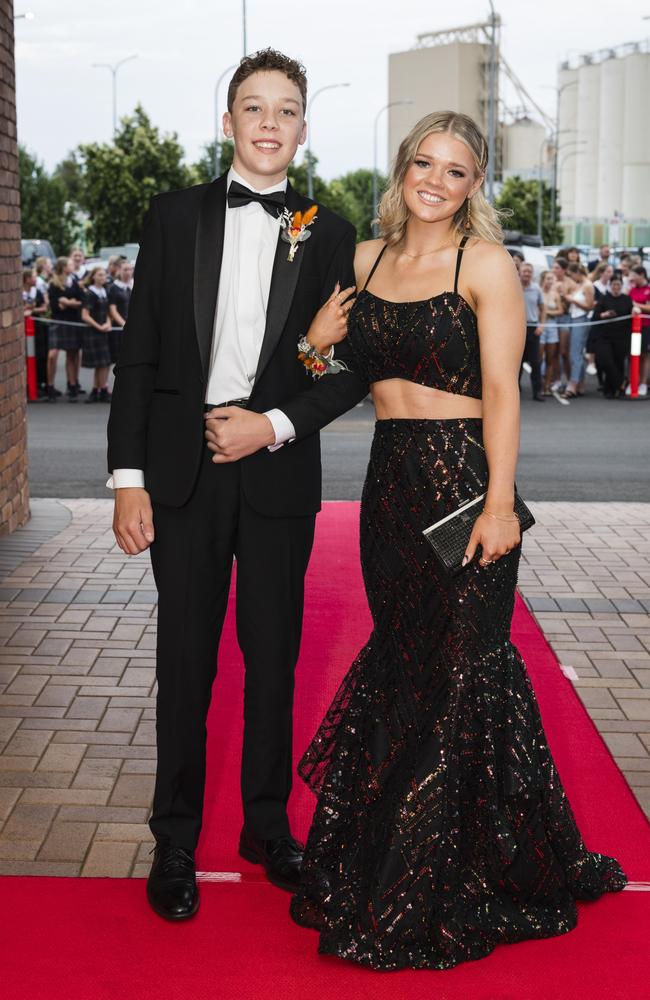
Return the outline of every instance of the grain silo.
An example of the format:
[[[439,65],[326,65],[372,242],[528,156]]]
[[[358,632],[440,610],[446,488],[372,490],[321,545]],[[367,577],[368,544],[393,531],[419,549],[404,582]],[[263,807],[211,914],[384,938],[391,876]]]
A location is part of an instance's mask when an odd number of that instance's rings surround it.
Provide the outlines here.
[[[558,79],[559,99],[558,188],[566,240],[579,243],[595,243],[606,240],[623,245],[646,245],[650,243],[650,133],[647,127],[647,96],[650,91],[650,44],[646,42],[624,44],[613,48],[582,55],[575,66],[566,63],[561,66]]]

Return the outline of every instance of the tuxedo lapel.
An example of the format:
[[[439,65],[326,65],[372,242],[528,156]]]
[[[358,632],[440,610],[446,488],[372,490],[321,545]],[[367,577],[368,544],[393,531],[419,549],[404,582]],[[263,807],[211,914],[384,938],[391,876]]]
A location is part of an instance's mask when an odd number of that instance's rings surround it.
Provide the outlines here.
[[[226,205],[227,175],[225,174],[209,185],[201,202],[196,234],[194,265],[194,308],[195,326],[203,373],[206,380],[208,376],[219,282],[223,251]]]
[[[255,378],[256,387],[281,337],[295,293],[302,264],[308,241],[299,246],[293,261],[288,260],[290,244],[279,236],[274,261],[267,308],[265,330]],[[303,211],[308,207],[308,203],[288,183],[286,195],[286,207],[290,212]]]

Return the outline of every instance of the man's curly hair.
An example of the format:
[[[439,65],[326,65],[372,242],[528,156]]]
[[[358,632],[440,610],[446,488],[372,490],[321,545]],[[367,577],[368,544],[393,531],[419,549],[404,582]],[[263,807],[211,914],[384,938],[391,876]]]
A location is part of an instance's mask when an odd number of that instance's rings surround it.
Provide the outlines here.
[[[240,62],[229,84],[227,99],[228,112],[232,112],[234,102],[238,89],[244,81],[257,72],[274,71],[280,71],[299,88],[301,94],[303,106],[303,114],[306,114],[307,98],[307,81],[305,68],[297,61],[270,47],[243,58]]]

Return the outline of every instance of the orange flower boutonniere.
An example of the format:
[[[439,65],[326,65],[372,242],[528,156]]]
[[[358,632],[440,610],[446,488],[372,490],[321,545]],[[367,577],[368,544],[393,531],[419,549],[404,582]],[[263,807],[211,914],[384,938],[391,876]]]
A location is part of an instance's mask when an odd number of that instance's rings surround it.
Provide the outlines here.
[[[284,210],[279,220],[282,228],[281,238],[290,244],[288,259],[292,263],[300,243],[306,241],[311,235],[309,228],[317,219],[318,205],[313,205],[304,212],[291,213],[288,209]]]

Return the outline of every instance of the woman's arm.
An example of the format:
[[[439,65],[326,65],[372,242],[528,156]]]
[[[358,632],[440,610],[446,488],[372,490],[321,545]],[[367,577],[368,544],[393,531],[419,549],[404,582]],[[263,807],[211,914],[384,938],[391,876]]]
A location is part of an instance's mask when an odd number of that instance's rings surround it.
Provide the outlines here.
[[[478,544],[482,546],[482,559],[492,561],[516,546],[520,539],[519,525],[513,515],[515,478],[519,446],[520,411],[519,374],[525,341],[526,317],[523,294],[515,266],[508,252],[500,245],[483,243],[477,246],[468,281],[477,305],[482,381],[483,435],[489,478],[484,513],[477,518],[466,556],[472,559]]]
[[[356,290],[364,285],[368,274],[383,244],[383,240],[371,240],[358,244],[355,249],[354,268],[356,285],[343,290],[346,294],[337,300],[337,294],[342,290],[337,287],[315,316],[307,334],[307,339],[310,344],[320,355],[328,356],[333,345],[341,342],[347,336],[347,315],[352,304],[351,298]],[[341,299],[347,303],[341,308]]]
[[[84,306],[82,309],[81,317],[83,321],[96,330],[101,333],[105,332],[105,327],[97,323],[92,317],[89,312],[88,308]]]
[[[472,289],[476,299],[481,358],[484,442],[488,461],[489,481],[486,507],[498,513],[512,513],[514,498],[514,484],[519,444],[519,421],[520,399],[518,381],[525,340],[526,319],[523,295],[516,270],[507,251],[496,245],[487,245],[481,248],[480,267],[476,267],[476,280],[472,279]]]
[[[116,305],[112,303],[109,306],[109,316],[113,324],[114,325],[121,328],[125,326],[125,321],[121,315],[118,311]]]
[[[579,290],[573,295],[568,296],[568,301],[575,305],[586,313],[590,311],[594,305],[594,288],[590,281],[585,281],[579,288]],[[580,290],[583,292],[584,297],[584,301],[580,301],[577,297]]]

